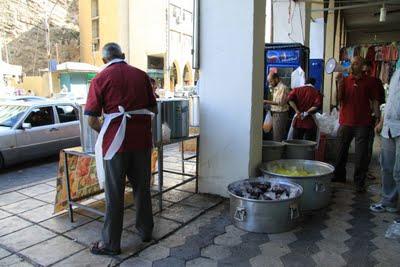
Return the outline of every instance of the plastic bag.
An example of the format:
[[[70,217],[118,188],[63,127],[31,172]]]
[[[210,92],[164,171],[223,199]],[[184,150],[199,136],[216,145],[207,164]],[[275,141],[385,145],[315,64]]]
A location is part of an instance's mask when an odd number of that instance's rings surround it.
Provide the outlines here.
[[[270,111],[268,111],[265,117],[263,125],[263,130],[265,133],[269,133],[272,129],[272,116]]]
[[[292,72],[291,77],[291,88],[301,87],[302,86],[305,84],[305,74],[302,68],[300,67],[299,67],[294,71]]]
[[[385,237],[391,239],[395,239],[400,241],[400,221],[398,222],[395,221],[394,223],[389,226],[385,234]]]
[[[163,123],[162,126],[162,141],[165,142],[169,142],[170,140],[171,134],[171,130],[167,123]]]

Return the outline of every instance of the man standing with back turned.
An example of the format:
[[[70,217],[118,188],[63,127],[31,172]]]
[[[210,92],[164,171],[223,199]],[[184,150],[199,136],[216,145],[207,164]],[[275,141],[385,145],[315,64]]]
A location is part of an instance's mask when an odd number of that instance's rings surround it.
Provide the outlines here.
[[[355,139],[355,166],[354,181],[357,192],[365,192],[365,179],[368,166],[366,165],[369,140],[372,122],[371,102],[373,107],[374,111],[378,118],[380,117],[379,102],[379,96],[370,78],[365,76],[362,71],[363,58],[357,56],[353,58],[351,65],[351,76],[344,78],[340,73],[337,78],[338,86],[338,98],[340,102],[340,116],[339,120],[340,126],[338,133],[339,145],[337,159],[335,169],[335,177],[332,181],[339,182],[346,182],[346,165],[348,157],[348,151],[352,140]]]
[[[153,228],[153,221],[150,191],[152,135],[151,130],[151,118],[157,111],[156,101],[149,78],[146,73],[129,65],[124,61],[125,57],[117,43],[108,43],[103,48],[103,61],[107,66],[92,80],[84,113],[89,116],[89,125],[100,133],[96,145],[96,168],[100,186],[104,185],[106,201],[106,213],[102,233],[102,240],[93,243],[91,247],[91,253],[101,255],[117,255],[121,253],[120,245],[123,225],[125,184],[127,176],[133,188],[136,208],[136,227],[141,237],[144,242],[150,241]],[[100,122],[99,117],[104,114],[104,123]]]

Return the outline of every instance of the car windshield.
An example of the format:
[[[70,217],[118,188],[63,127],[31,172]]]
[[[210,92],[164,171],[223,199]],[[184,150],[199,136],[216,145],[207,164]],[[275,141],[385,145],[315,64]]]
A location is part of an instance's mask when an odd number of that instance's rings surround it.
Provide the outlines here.
[[[28,109],[29,108],[28,106],[12,105],[0,105],[0,126],[13,127],[19,120]]]

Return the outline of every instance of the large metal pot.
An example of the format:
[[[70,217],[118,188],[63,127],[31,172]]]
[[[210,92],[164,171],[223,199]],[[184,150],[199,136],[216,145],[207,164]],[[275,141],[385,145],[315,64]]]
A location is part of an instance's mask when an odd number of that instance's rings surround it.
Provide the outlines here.
[[[286,146],[285,158],[290,159],[301,159],[314,160],[315,158],[315,152],[317,143],[312,141],[304,140],[298,140],[294,139],[296,140],[289,140],[283,141],[283,142]]]
[[[189,135],[189,100],[177,98],[169,99],[162,100],[162,113],[163,111],[162,118],[163,122],[167,123],[169,128],[171,129],[171,139],[186,137]]]
[[[88,117],[90,116],[84,115],[84,112],[85,104],[82,104],[78,105],[79,112],[80,128],[80,135],[81,145],[84,153],[94,153],[95,151],[95,145],[98,135],[98,133],[91,128],[88,123]]]
[[[198,95],[194,95],[189,97],[189,116],[190,114],[189,122],[190,126],[195,127],[199,127],[200,121],[200,116],[199,97]]]
[[[260,168],[266,178],[273,179],[286,180],[298,184],[303,188],[304,192],[301,198],[301,209],[304,211],[316,210],[325,207],[329,204],[331,197],[331,180],[333,176],[334,167],[326,163],[317,161],[305,160],[278,160],[262,164]],[[303,169],[313,175],[297,177],[277,173],[275,169],[280,168],[289,169],[293,167]]]
[[[282,159],[284,153],[285,147],[285,145],[284,144],[280,142],[270,141],[263,141],[262,154],[262,162],[266,162],[276,160]]]
[[[295,197],[282,200],[258,200],[241,197],[236,195],[234,189],[236,188],[246,181],[255,182],[269,182],[262,178],[257,178],[255,179],[251,179],[243,180],[232,183],[228,186],[228,191],[230,195],[230,215],[235,226],[246,231],[262,233],[278,233],[287,231],[294,228],[297,224],[300,216],[299,204],[299,200],[304,190],[299,185],[285,181],[272,181],[271,184],[278,184],[292,190],[299,190]]]

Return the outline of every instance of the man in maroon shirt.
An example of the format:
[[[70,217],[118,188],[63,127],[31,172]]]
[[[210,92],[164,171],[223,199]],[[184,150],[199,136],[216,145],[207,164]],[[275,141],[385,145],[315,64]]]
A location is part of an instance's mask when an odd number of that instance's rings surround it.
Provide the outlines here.
[[[348,151],[352,140],[355,138],[355,148],[356,152],[355,159],[355,166],[354,181],[357,192],[361,192],[365,191],[365,178],[368,166],[366,164],[368,147],[372,121],[371,103],[373,104],[374,112],[380,116],[378,97],[377,91],[373,88],[374,84],[369,77],[365,76],[362,71],[363,58],[357,56],[353,58],[351,66],[351,76],[344,78],[340,73],[337,77],[338,87],[338,98],[340,105],[340,115],[339,119],[340,127],[338,132],[339,146],[335,169],[335,177],[332,181],[339,182],[346,182],[346,165],[348,157]]]
[[[127,176],[133,188],[136,208],[136,227],[144,242],[150,241],[153,228],[153,221],[150,191],[152,135],[151,130],[151,117],[142,112],[133,113],[139,110],[145,110],[157,113],[156,100],[148,77],[146,73],[129,65],[124,61],[125,57],[119,45],[114,43],[107,43],[103,49],[103,60],[106,66],[92,81],[90,87],[85,108],[85,114],[89,116],[89,125],[98,132],[105,129],[102,145],[103,156],[107,155],[108,149],[113,150],[111,145],[117,137],[122,121],[126,119],[125,135],[121,144],[111,159],[104,161],[104,185],[106,201],[106,212],[102,235],[102,240],[92,244],[91,249],[92,254],[111,255],[116,255],[120,253],[121,234],[123,225],[125,184]],[[98,117],[104,114],[105,118],[117,113],[121,115],[111,120],[108,128],[100,122]],[[97,174],[99,178],[99,168]]]
[[[306,82],[306,86],[299,87],[294,89],[289,93],[288,98],[289,103],[296,113],[294,118],[293,133],[293,139],[304,139],[312,141],[316,141],[317,126],[312,116],[322,105],[322,97],[318,90],[314,89],[315,82],[315,78],[309,78]]]

